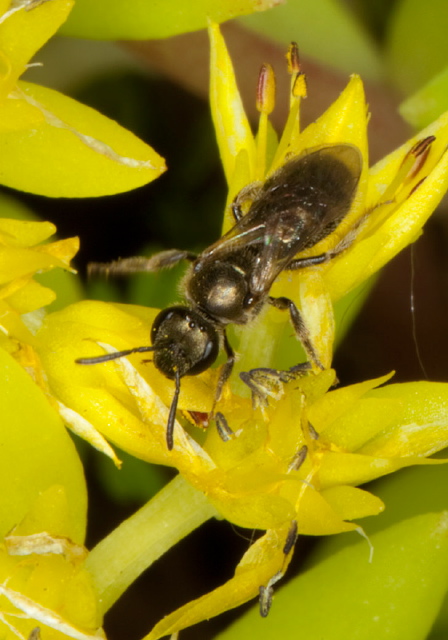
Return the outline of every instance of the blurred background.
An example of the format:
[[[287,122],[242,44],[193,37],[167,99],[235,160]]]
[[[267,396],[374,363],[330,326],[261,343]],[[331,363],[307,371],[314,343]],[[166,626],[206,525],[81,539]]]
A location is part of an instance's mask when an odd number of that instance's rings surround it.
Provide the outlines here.
[[[25,79],[60,90],[112,118],[155,148],[166,160],[169,170],[154,182],[129,193],[89,199],[52,199],[0,188],[1,215],[13,217],[20,210],[57,224],[59,237],[80,236],[82,247],[74,263],[80,274],[66,289],[68,298],[84,297],[161,307],[178,300],[177,284],[182,268],[156,275],[146,274],[110,282],[86,280],[86,264],[174,248],[199,251],[219,237],[226,194],[226,188],[208,106],[208,44],[206,32],[200,31],[160,40],[109,42],[56,37],[35,58],[44,65],[30,69]],[[334,101],[354,71],[363,77],[372,116],[370,124],[371,158],[374,163],[448,107],[447,71],[448,51],[448,6],[444,0],[376,0],[290,0],[287,5],[224,24],[222,28],[232,56],[244,102],[256,126],[255,93],[260,64],[271,62],[277,74],[277,106],[273,122],[280,130],[287,111],[289,79],[284,55],[291,39],[299,43],[303,71],[307,74],[309,96],[303,104],[303,126],[315,119]],[[343,315],[340,320],[342,338],[334,363],[342,385],[396,371],[395,382],[423,379],[448,381],[448,333],[446,328],[448,305],[448,221],[446,200],[429,222],[422,237],[382,271],[357,316]],[[229,524],[210,522],[171,551],[133,585],[106,617],[106,631],[110,640],[141,638],[161,616],[226,580],[247,547],[251,532],[234,530]],[[122,453],[123,471],[117,472],[111,462],[79,442],[90,482],[89,548],[152,496],[172,476],[169,470],[151,467]],[[181,633],[183,639],[211,638],[235,615],[231,613]],[[305,549],[316,542],[302,539],[289,576],[300,570]],[[432,99],[435,90],[439,98],[434,108]],[[148,601],[157,617],[152,621]]]

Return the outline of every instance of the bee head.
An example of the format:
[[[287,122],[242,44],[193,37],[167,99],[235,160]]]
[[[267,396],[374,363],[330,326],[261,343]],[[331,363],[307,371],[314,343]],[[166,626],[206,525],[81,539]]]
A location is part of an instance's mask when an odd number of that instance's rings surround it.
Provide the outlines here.
[[[200,314],[184,306],[174,306],[161,311],[154,320],[151,332],[151,337],[154,353],[154,364],[168,379],[173,379],[187,375],[196,375],[208,369],[216,359],[219,351],[219,337],[214,325]]]

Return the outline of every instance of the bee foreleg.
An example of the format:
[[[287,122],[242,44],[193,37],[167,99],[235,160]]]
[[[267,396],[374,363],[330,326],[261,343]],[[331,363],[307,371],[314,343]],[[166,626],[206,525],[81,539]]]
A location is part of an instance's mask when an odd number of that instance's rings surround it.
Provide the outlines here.
[[[221,396],[224,385],[226,383],[232,372],[234,364],[236,359],[236,355],[228,340],[225,330],[223,333],[224,344],[224,348],[226,352],[227,358],[226,362],[222,365],[216,389],[214,403],[212,411],[212,415],[214,412],[214,408],[216,404],[219,400]]]
[[[230,376],[232,372],[236,357],[236,355],[228,341],[225,331],[223,331],[224,346],[227,356],[226,362],[222,365],[216,389],[211,415],[215,421],[218,432],[223,441],[227,441],[233,438],[234,434],[225,417],[221,412],[215,412],[215,407],[221,396],[224,385]]]
[[[109,275],[126,275],[131,273],[148,272],[153,272],[165,268],[170,268],[174,266],[179,262],[183,260],[193,261],[198,257],[194,253],[184,250],[178,250],[174,249],[160,252],[150,257],[132,257],[118,260],[108,263],[90,263],[88,267],[88,272],[89,276],[94,274]]]
[[[285,297],[280,297],[276,298],[269,296],[268,300],[271,305],[281,310],[289,310],[291,321],[295,331],[305,350],[309,359],[320,369],[324,370],[324,367],[320,361],[312,343],[309,332],[307,328],[300,312],[292,300]]]
[[[262,182],[253,182],[242,189],[237,195],[233,201],[231,207],[232,213],[236,222],[238,222],[243,218],[245,214],[242,209],[243,203],[250,201],[254,201],[259,194],[262,187]]]

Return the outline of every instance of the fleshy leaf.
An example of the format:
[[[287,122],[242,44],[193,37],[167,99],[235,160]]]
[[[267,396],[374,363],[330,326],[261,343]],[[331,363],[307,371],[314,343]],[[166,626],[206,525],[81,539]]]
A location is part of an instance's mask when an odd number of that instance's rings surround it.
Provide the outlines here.
[[[205,28],[209,20],[219,23],[241,15],[265,10],[282,2],[280,0],[203,0],[191,3],[186,8],[184,0],[156,0],[150,3],[145,0],[132,0],[132,10],[127,0],[77,0],[75,7],[62,33],[72,36],[97,39],[149,39],[164,38],[178,34]]]
[[[6,119],[10,117],[9,128],[0,135],[0,179],[3,184],[18,189],[52,197],[77,197],[98,196],[126,191],[145,184],[159,176],[165,169],[164,161],[147,145],[115,122],[93,110],[55,91],[29,83],[20,82],[16,99],[9,99],[2,109],[4,116],[3,124],[6,128]]]
[[[20,3],[6,2],[0,4],[0,67],[2,71],[0,75],[0,101],[10,92],[19,77],[25,70],[27,64],[36,51],[42,47],[66,19],[74,3],[74,0],[55,0],[38,3],[29,0]]]
[[[82,542],[85,534],[86,518],[86,491],[82,467],[74,446],[66,431],[62,422],[41,391],[28,375],[10,356],[0,349],[0,369],[3,378],[0,388],[2,412],[0,482],[3,487],[8,487],[8,491],[1,491],[0,508],[1,533],[4,535],[20,522],[30,509],[37,497],[53,486],[58,485],[62,487],[67,497],[68,510],[71,529],[67,532],[74,541]],[[59,499],[56,491],[55,499],[58,504]]]

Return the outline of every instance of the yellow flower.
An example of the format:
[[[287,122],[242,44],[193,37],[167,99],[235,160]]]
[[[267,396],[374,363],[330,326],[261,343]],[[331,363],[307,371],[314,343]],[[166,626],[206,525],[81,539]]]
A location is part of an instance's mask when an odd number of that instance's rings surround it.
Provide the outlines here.
[[[39,284],[33,277],[36,273],[41,273],[57,267],[69,269],[69,263],[80,247],[77,237],[45,244],[40,244],[55,233],[56,229],[54,225],[48,222],[22,221],[2,218],[0,222],[0,324],[2,332],[0,340],[3,347],[9,350],[17,350],[17,344],[14,345],[14,339],[29,345],[34,344],[34,331],[39,324],[40,310],[51,303],[57,297],[52,290]]]
[[[110,606],[140,571],[173,542],[162,541],[168,531],[175,531],[174,520],[195,516],[194,524],[187,524],[177,538],[215,514],[243,527],[266,530],[266,534],[251,546],[228,583],[164,618],[147,637],[154,640],[238,605],[261,593],[262,610],[267,612],[274,583],[283,575],[291,558],[296,533],[319,535],[359,529],[354,520],[383,510],[382,501],[356,485],[413,464],[436,464],[426,457],[448,445],[448,387],[440,383],[413,383],[379,388],[390,376],[331,391],[336,374],[329,368],[272,388],[269,407],[255,410],[236,382],[227,386],[219,405],[235,435],[226,443],[212,426],[204,435],[185,420],[189,412],[211,412],[217,379],[216,369],[183,380],[178,408],[184,412],[181,424],[175,423],[173,451],[167,450],[165,434],[173,385],[139,354],[87,368],[75,362],[78,358],[149,344],[150,326],[157,310],[85,301],[48,316],[36,338],[36,347],[54,402],[67,424],[118,462],[108,440],[143,460],[176,467],[182,474],[147,508],[153,519],[137,514],[94,549],[87,560],[104,610]],[[367,151],[367,110],[360,78],[352,77],[345,91],[318,121],[300,133],[298,114],[305,83],[291,52],[292,90],[290,116],[278,145],[267,118],[273,106],[273,78],[267,67],[262,74],[259,87],[260,129],[254,139],[240,101],[228,53],[217,26],[211,25],[211,103],[225,172],[229,183],[229,204],[244,185],[261,180],[283,164],[288,155],[324,145],[351,144],[359,148],[363,161],[360,183],[350,212],[337,230],[306,253],[316,255],[333,248],[354,229],[352,245],[328,263],[280,276],[272,293],[292,298],[301,309],[321,361],[330,368],[334,332],[332,304],[362,282],[420,234],[422,226],[447,189],[448,177],[447,165],[448,115],[444,117],[369,170]],[[244,371],[259,366],[280,366],[275,359],[283,320],[269,310],[250,326],[238,332],[239,367]]]

